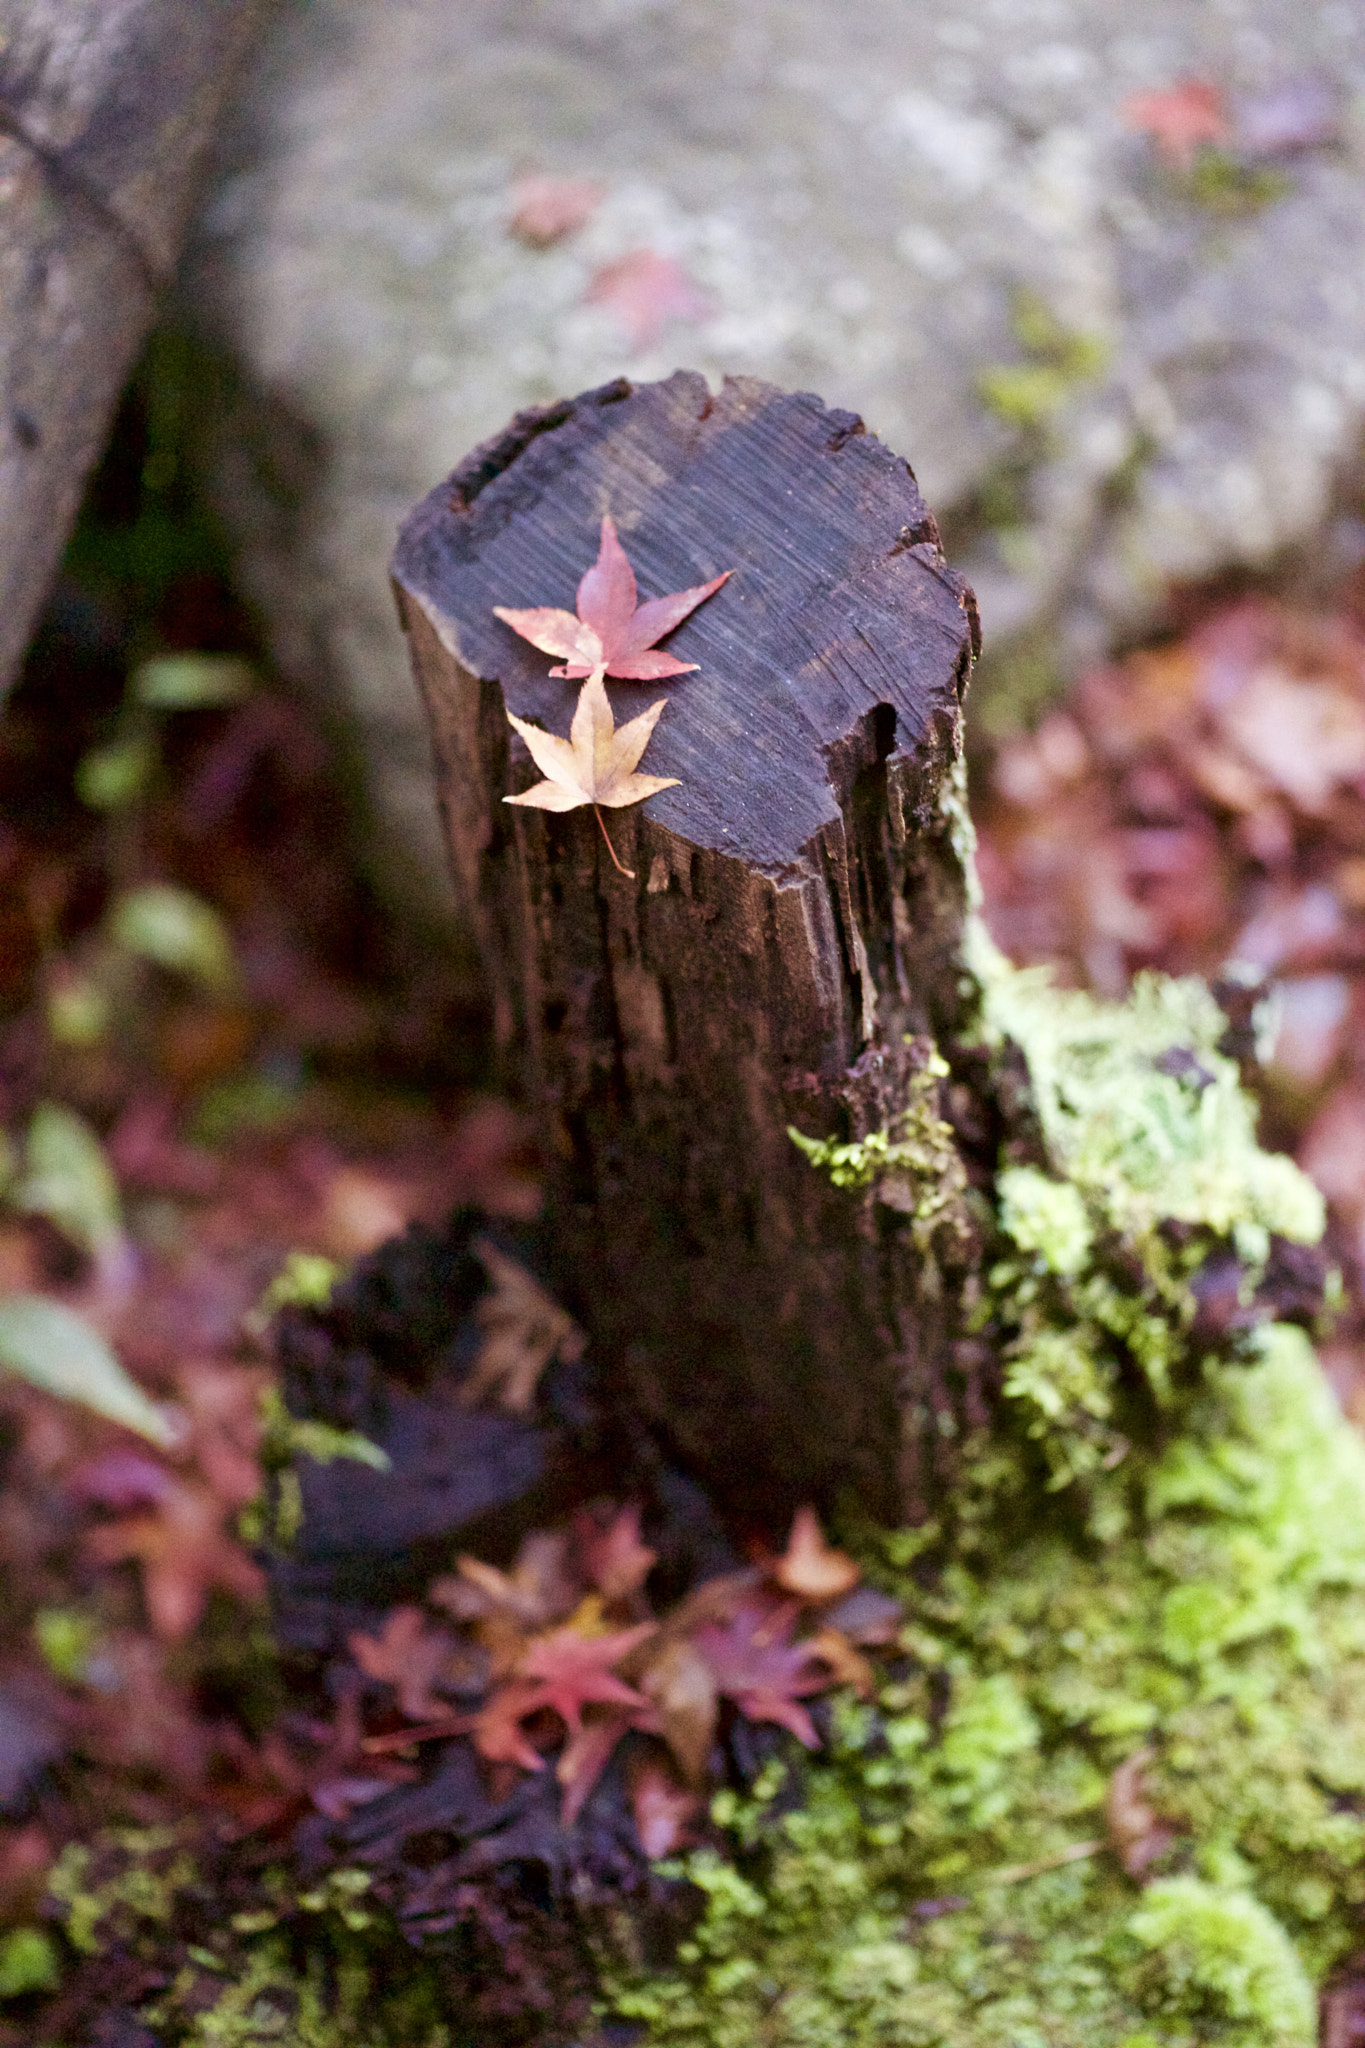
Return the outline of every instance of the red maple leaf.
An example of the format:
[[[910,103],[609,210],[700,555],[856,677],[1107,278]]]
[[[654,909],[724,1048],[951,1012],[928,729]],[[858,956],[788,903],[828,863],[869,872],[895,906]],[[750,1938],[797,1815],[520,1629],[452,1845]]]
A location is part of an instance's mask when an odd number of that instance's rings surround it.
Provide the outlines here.
[[[512,187],[513,212],[509,224],[509,233],[534,248],[547,248],[585,225],[601,201],[605,188],[599,181],[540,173],[523,176]]]
[[[608,1606],[628,1599],[642,1587],[658,1555],[641,1541],[639,1505],[627,1505],[619,1509],[605,1526],[590,1509],[580,1510],[574,1520],[575,1549],[584,1573]]]
[[[1202,146],[1224,146],[1231,133],[1221,94],[1216,87],[1188,78],[1167,89],[1142,92],[1130,96],[1122,105],[1122,116],[1127,126],[1149,135],[1160,152],[1177,167],[1189,170]]]
[[[730,1698],[750,1720],[772,1722],[785,1727],[808,1748],[818,1747],[818,1733],[798,1698],[829,1688],[830,1674],[815,1667],[818,1655],[810,1644],[790,1642],[800,1605],[796,1600],[779,1606],[752,1600],[739,1606],[727,1622],[706,1624],[693,1636],[694,1646],[712,1670],[718,1691]]]
[[[422,1608],[410,1605],[395,1607],[386,1616],[378,1637],[354,1631],[347,1641],[360,1669],[371,1679],[393,1685],[397,1691],[400,1709],[409,1720],[422,1722],[440,1717],[446,1710],[431,1688],[450,1667],[453,1640],[444,1630],[427,1628]]]
[[[548,1707],[560,1716],[572,1736],[579,1731],[583,1706],[590,1703],[624,1706],[650,1712],[650,1701],[615,1675],[611,1668],[656,1631],[657,1623],[645,1622],[625,1630],[599,1635],[584,1635],[568,1625],[532,1639],[519,1665],[520,1675],[537,1683],[524,1715]]]
[[[672,1854],[686,1843],[690,1826],[701,1810],[702,1800],[697,1793],[679,1785],[676,1778],[664,1763],[653,1757],[641,1761],[631,1773],[630,1792],[633,1815],[640,1844],[646,1856],[655,1859]]]
[[[605,305],[620,320],[632,348],[643,349],[653,344],[672,320],[693,321],[704,319],[711,310],[710,302],[680,263],[653,250],[641,248],[599,268],[590,281],[584,295],[586,303]]]
[[[698,606],[718,590],[732,572],[727,571],[705,583],[638,604],[636,579],[618,537],[611,517],[602,519],[599,557],[577,586],[577,615],[552,607],[521,609],[494,607],[495,614],[539,650],[560,657],[564,665],[550,671],[553,677],[580,681],[599,669],[617,678],[646,681],[689,672],[698,667],[657,650],[653,644],[676,627]]]

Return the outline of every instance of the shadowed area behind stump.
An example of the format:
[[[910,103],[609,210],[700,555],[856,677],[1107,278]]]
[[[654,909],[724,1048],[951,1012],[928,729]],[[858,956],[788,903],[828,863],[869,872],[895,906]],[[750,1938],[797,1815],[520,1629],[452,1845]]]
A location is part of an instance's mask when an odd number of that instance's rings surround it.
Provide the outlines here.
[[[404,527],[394,571],[417,674],[429,707],[455,882],[508,1079],[544,1117],[556,1164],[549,1208],[557,1283],[591,1332],[597,1361],[622,1401],[671,1434],[683,1458],[730,1504],[830,1496],[851,1483],[875,1512],[897,1515],[917,1506],[931,1462],[923,1453],[979,1402],[974,1386],[954,1384],[950,1272],[969,1258],[961,1213],[929,1229],[912,1212],[943,1183],[933,1039],[952,1032],[961,1000],[956,955],[966,897],[948,778],[960,751],[960,703],[974,650],[975,605],[943,555],[911,471],[849,414],[739,378],[713,396],[700,376],[681,372],[658,386],[616,384],[515,423],[423,502]],[[679,785],[612,820],[629,879],[613,871],[593,816],[508,809],[501,798],[533,779],[504,711],[564,734],[576,691],[494,616],[494,606],[569,605],[610,512],[647,598],[734,569],[732,579],[668,638],[667,650],[698,669],[673,680],[645,765]],[[899,1122],[916,1089],[939,1153],[879,1189],[834,1189],[787,1135],[907,1138]],[[657,685],[607,683],[618,723],[666,693]]]

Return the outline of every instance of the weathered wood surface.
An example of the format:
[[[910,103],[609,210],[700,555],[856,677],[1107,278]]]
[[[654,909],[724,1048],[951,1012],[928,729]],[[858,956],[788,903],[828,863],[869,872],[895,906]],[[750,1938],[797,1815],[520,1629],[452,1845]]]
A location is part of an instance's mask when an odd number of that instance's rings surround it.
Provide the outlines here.
[[[616,1388],[732,1504],[755,1486],[793,1498],[855,1486],[877,1512],[903,1511],[923,1486],[925,1449],[975,1392],[954,1383],[939,1267],[930,1279],[906,1216],[830,1187],[786,1132],[862,1135],[898,1111],[927,1034],[951,1027],[965,886],[940,788],[960,748],[960,704],[973,653],[974,605],[949,569],[910,470],[849,415],[741,378],[712,397],[701,377],[682,373],[657,386],[616,385],[514,424],[423,502],[403,528],[395,580],[431,722],[454,878],[509,1078],[538,1110],[559,1163],[548,1208],[556,1271]],[[610,822],[633,882],[614,872],[590,810],[554,817],[500,801],[537,777],[504,711],[565,733],[577,690],[492,615],[494,605],[572,604],[605,511],[613,515],[645,596],[736,572],[665,644],[699,669],[664,686],[608,682],[618,722],[664,693],[670,698],[642,766],[680,784]]]
[[[0,690],[8,684],[23,654],[120,393],[177,255],[217,120],[266,0],[0,0]]]

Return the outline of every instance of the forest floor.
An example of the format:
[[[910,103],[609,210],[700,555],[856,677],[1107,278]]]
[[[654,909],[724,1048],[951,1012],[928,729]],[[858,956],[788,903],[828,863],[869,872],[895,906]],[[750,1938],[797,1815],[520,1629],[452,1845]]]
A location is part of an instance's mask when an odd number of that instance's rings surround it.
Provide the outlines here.
[[[482,1760],[470,1808],[515,1800],[521,1828],[573,1827],[609,1761],[615,1800],[582,1856],[647,1863],[705,1830],[702,1752],[721,1728],[731,1773],[750,1782],[775,1731],[818,1740],[821,1691],[862,1678],[888,1633],[886,1606],[812,1523],[728,1541],[658,1464],[612,1477],[573,1419],[577,1334],[517,1261],[539,1200],[534,1132],[479,1083],[475,1021],[441,958],[384,913],[347,851],[345,766],[318,717],[274,686],[182,476],[150,384],[129,400],[38,644],[0,726],[0,1355],[29,1374],[54,1373],[51,1324],[41,1367],[23,1319],[35,1299],[56,1305],[87,1404],[62,1400],[12,1374],[0,1384],[0,2043],[67,2040],[133,2048],[155,2036],[108,2018],[157,1986],[100,1972],[51,1910],[50,1874],[117,1827],[172,1845],[189,1824],[256,1868],[314,1816],[338,1825],[413,1779],[422,1733],[468,1735]],[[1324,1362],[1348,1415],[1365,1422],[1365,1355],[1357,1313],[1365,1248],[1365,575],[1310,612],[1260,592],[1195,594],[1170,638],[1088,675],[1031,730],[984,746],[973,766],[981,871],[992,930],[1015,960],[1051,962],[1065,980],[1118,994],[1143,967],[1215,975],[1233,958],[1279,984],[1260,1083],[1265,1141],[1294,1153],[1327,1194],[1348,1306]],[[288,1520],[289,1425],[278,1402],[272,1309],[311,1301],[414,1224],[419,1293],[460,1258],[503,1311],[484,1315],[476,1369],[492,1380],[508,1469],[531,1441],[523,1411],[547,1365],[564,1421],[550,1528],[499,1532],[449,1579],[437,1620],[396,1579],[351,1602],[325,1686],[303,1703],[265,1628],[269,1522]],[[345,1335],[377,1345],[374,1285],[351,1296],[312,1375],[345,1374]],[[662,1647],[702,1675],[703,1707],[668,1692]],[[520,1793],[567,1730],[571,1739],[535,1812]],[[332,1503],[364,1502],[366,1445],[335,1443],[361,1476]],[[697,1606],[693,1585],[720,1571],[729,1605]],[[443,1236],[452,1207],[488,1219]],[[402,1294],[393,1262],[361,1268]],[[186,1944],[212,1976],[211,1944]]]

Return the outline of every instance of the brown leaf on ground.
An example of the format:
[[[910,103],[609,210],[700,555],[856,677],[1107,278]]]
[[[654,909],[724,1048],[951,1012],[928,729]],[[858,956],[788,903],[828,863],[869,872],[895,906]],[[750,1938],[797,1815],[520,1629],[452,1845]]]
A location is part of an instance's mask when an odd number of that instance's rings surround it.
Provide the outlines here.
[[[463,1622],[479,1623],[493,1615],[503,1615],[528,1634],[572,1613],[582,1595],[582,1588],[567,1568],[568,1538],[566,1531],[533,1531],[522,1540],[511,1574],[465,1554],[457,1559],[457,1574],[436,1579],[429,1589],[429,1600]]]
[[[771,1567],[771,1576],[780,1587],[804,1600],[818,1602],[834,1599],[851,1591],[862,1576],[861,1568],[851,1557],[827,1544],[814,1508],[803,1506],[795,1512],[786,1550]]]
[[[639,604],[635,576],[610,516],[603,516],[598,559],[579,581],[576,615],[550,606],[519,610],[494,606],[495,615],[543,652],[559,656],[565,665],[549,673],[570,680],[588,679],[597,669],[620,679],[651,681],[694,671],[697,665],[682,662],[655,646],[723,585],[733,571],[726,571],[704,583]]]
[[[187,1449],[210,1487],[226,1508],[239,1509],[258,1496],[262,1482],[259,1455],[262,1428],[260,1399],[270,1377],[264,1370],[230,1365],[208,1358],[185,1365],[176,1377],[178,1404],[188,1419],[191,1434]]]
[[[635,251],[598,269],[583,295],[586,303],[605,306],[619,319],[632,349],[641,350],[654,344],[672,321],[695,322],[706,318],[712,308],[708,299],[678,260],[649,249]]]
[[[686,1637],[669,1634],[638,1675],[637,1684],[657,1713],[659,1728],[683,1772],[686,1783],[696,1786],[705,1782],[718,1719],[718,1692],[715,1674],[704,1655]]]
[[[563,1790],[561,1821],[566,1828],[573,1824],[599,1780],[618,1743],[639,1719],[628,1710],[616,1706],[589,1708],[577,1729],[570,1734],[556,1766],[556,1776]]]
[[[248,1604],[259,1604],[265,1593],[264,1574],[223,1526],[229,1509],[209,1486],[169,1476],[162,1497],[147,1511],[91,1530],[86,1539],[87,1554],[95,1563],[110,1564],[132,1559],[140,1565],[148,1617],[155,1633],[165,1641],[183,1640],[200,1620],[211,1592],[219,1589]]]
[[[512,212],[507,232],[533,248],[547,248],[586,225],[605,194],[605,185],[595,180],[540,173],[525,175],[515,181],[511,191]]]
[[[472,1246],[493,1283],[490,1292],[479,1299],[475,1315],[486,1336],[460,1397],[466,1406],[491,1397],[506,1411],[524,1415],[530,1411],[542,1373],[553,1359],[569,1365],[582,1357],[586,1339],[573,1320],[521,1264],[497,1248],[490,1239],[481,1236]]]
[[[437,1680],[449,1671],[457,1644],[443,1628],[428,1629],[422,1608],[402,1605],[388,1613],[377,1638],[356,1631],[348,1637],[348,1646],[365,1676],[396,1688],[401,1712],[411,1721],[430,1721],[449,1711],[432,1690]]]
[[[472,1731],[475,1748],[490,1763],[513,1764],[526,1771],[538,1771],[544,1768],[544,1759],[532,1745],[523,1730],[522,1723],[534,1710],[538,1687],[531,1681],[515,1681],[497,1688],[474,1719]]]
[[[1166,160],[1182,170],[1190,169],[1202,148],[1223,146],[1230,140],[1231,130],[1221,93],[1215,86],[1188,78],[1169,88],[1136,93],[1124,101],[1121,111],[1126,126],[1148,135]]]
[[[809,1640],[809,1652],[827,1665],[830,1685],[849,1685],[864,1699],[871,1699],[875,1692],[875,1674],[869,1660],[837,1629],[825,1627],[818,1630]]]

